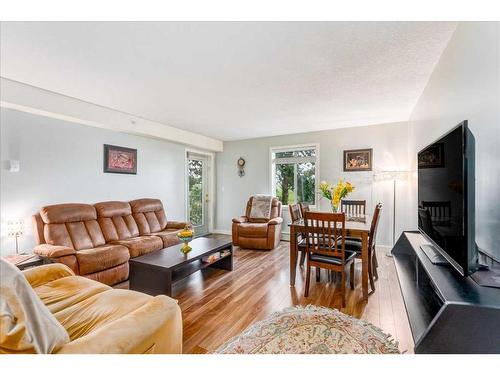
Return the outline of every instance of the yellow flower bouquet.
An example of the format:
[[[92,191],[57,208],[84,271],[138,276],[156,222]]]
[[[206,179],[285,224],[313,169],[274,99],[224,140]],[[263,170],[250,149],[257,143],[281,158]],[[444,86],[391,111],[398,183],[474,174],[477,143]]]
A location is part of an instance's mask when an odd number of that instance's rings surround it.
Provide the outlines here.
[[[333,212],[337,212],[341,199],[346,197],[354,190],[354,186],[350,182],[340,179],[338,183],[334,186],[323,180],[320,184],[319,189],[324,198],[328,199],[330,201]]]

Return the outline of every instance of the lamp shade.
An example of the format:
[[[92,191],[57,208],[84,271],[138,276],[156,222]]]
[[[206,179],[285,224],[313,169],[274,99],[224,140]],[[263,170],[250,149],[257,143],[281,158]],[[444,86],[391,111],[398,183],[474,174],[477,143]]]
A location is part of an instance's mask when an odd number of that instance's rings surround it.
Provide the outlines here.
[[[7,227],[8,237],[19,237],[23,235],[23,220],[21,219],[13,219],[7,221]]]

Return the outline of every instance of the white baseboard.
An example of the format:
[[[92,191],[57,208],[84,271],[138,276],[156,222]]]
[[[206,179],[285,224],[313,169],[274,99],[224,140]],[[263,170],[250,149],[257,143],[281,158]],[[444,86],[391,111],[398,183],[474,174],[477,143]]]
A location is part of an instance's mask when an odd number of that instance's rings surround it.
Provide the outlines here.
[[[390,253],[393,247],[394,246],[386,245],[376,245],[377,250],[381,252],[388,253]]]
[[[232,235],[232,231],[230,230],[218,229],[214,229],[212,232],[212,233],[217,234],[219,234]]]

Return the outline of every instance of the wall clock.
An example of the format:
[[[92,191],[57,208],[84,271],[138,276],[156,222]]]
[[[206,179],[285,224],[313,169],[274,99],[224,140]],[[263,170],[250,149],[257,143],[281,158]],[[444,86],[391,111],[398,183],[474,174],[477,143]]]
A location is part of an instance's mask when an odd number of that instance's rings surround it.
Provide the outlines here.
[[[244,161],[246,160],[241,157],[240,157],[237,162],[238,168],[238,174],[241,178],[242,177],[245,175],[244,167],[246,162]]]

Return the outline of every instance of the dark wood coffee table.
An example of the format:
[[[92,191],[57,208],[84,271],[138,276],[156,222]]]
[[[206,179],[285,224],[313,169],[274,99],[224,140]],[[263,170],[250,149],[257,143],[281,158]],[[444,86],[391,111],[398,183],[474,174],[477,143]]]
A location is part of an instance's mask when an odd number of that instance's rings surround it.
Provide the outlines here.
[[[226,238],[219,238],[201,237],[195,239],[188,244],[193,248],[188,254],[184,255],[180,250],[182,244],[172,246],[158,251],[134,258],[129,260],[130,268],[129,287],[133,290],[142,292],[153,295],[165,294],[172,297],[172,288],[173,284],[195,272],[208,267],[218,268],[233,271],[233,255],[232,242]],[[224,250],[229,250],[229,254],[211,263],[206,263],[201,260],[204,257]]]

